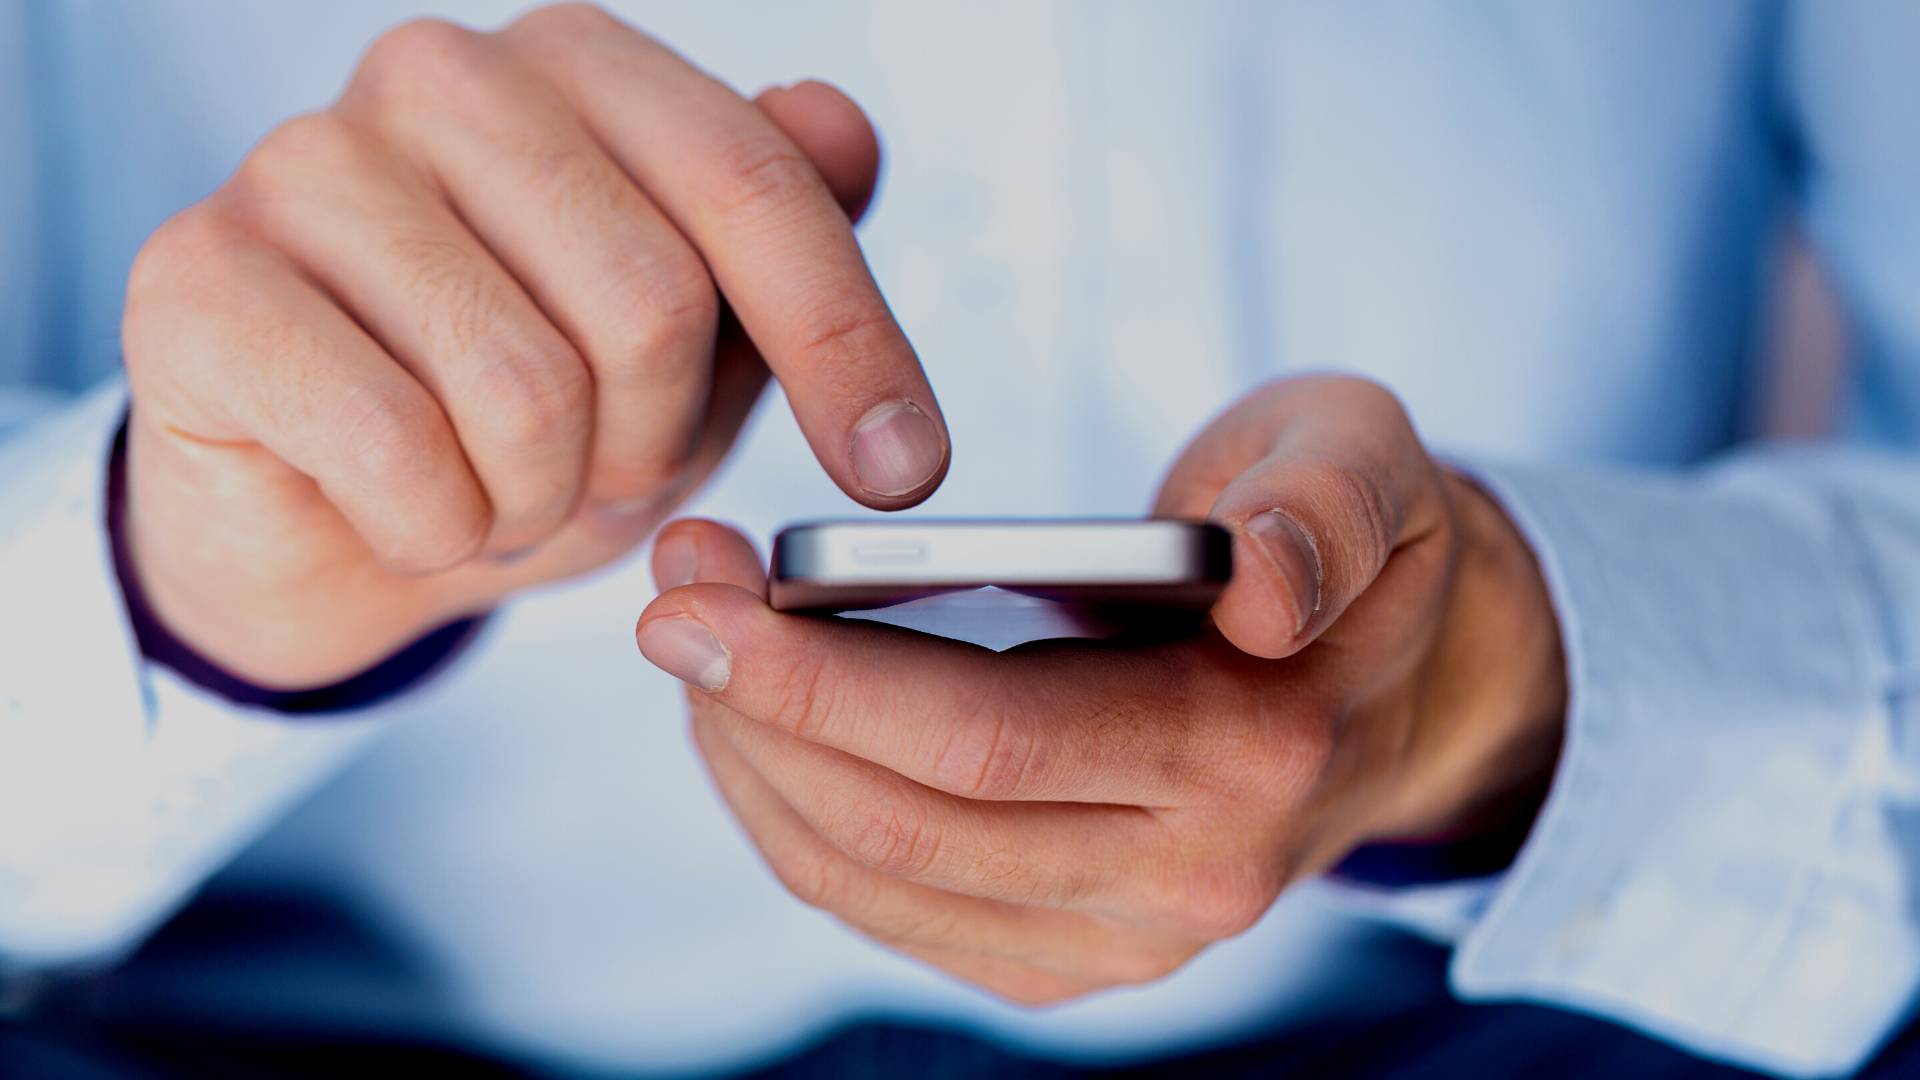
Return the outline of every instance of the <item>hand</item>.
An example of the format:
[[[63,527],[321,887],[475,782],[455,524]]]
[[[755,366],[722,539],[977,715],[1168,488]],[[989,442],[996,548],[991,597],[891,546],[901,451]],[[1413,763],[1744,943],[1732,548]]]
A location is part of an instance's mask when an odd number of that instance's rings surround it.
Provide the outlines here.
[[[123,343],[133,397],[128,459],[130,541],[140,583],[168,628],[216,662],[259,684],[288,689],[332,681],[367,667],[434,625],[490,606],[518,588],[578,573],[629,551],[717,464],[773,369],[822,467],[849,495],[874,508],[911,506],[938,485],[948,462],[948,439],[930,387],[867,269],[850,227],[874,187],[879,146],[858,107],[819,82],[742,99],[657,43],[592,7],[564,6],[536,11],[494,34],[423,20],[392,30],[372,46],[337,103],[271,132],[221,190],[159,229],[136,261],[129,288]]]
[[[655,572],[666,591],[643,612],[636,635],[647,658],[689,683],[694,735],[720,789],[779,877],[798,895],[873,937],[1019,1002],[1048,1002],[1168,974],[1208,943],[1248,929],[1290,882],[1324,869],[1366,840],[1465,830],[1530,808],[1556,758],[1564,695],[1557,627],[1530,550],[1490,499],[1429,459],[1391,395],[1357,379],[1311,378],[1272,384],[1210,425],[1174,467],[1157,504],[1160,515],[1212,518],[1235,532],[1235,574],[1202,637],[1158,644],[1048,640],[999,653],[871,623],[790,616],[767,608],[760,563],[745,540],[710,522],[675,522],[656,544]]]

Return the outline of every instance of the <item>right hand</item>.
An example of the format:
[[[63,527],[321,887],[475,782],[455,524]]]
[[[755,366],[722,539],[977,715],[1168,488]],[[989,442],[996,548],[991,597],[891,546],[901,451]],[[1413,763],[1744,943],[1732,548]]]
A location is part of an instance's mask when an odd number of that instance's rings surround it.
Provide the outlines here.
[[[746,100],[599,9],[572,5],[536,11],[494,34],[423,21],[388,32],[370,49],[338,102],[271,132],[220,190],[154,233],[131,273],[123,337],[131,390],[127,521],[139,584],[167,628],[221,666],[260,685],[296,689],[360,672],[435,625],[491,607],[512,591],[600,566],[636,546],[723,457],[772,369],[825,472],[854,499],[882,510],[914,505],[938,486],[948,464],[948,436],[927,380],[867,269],[850,227],[874,187],[879,147],[861,110],[837,91],[813,82]]]

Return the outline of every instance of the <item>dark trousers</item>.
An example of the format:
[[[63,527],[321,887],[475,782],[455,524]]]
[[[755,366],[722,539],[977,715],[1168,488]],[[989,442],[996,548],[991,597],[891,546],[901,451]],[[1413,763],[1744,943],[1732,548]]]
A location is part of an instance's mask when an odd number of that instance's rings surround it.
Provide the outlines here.
[[[420,976],[365,927],[310,897],[225,895],[215,890],[178,918],[127,964],[95,979],[38,996],[35,1006],[0,1015],[0,1077],[4,1080],[219,1080],[264,1077],[412,1076],[461,1078],[536,1077],[557,1080],[634,1080],[638,1078],[570,1073],[423,1040],[397,1039],[247,1012],[245,1002],[182,989],[207,984],[205,974],[239,964],[287,964],[287,970],[312,970],[310,953],[325,953],[338,978],[364,978],[368,993],[386,997]],[[1255,1077],[1535,1078],[1539,1077],[1728,1078],[1755,1075],[1695,1058],[1664,1044],[1590,1017],[1531,1005],[1464,1005],[1449,996],[1445,984],[1446,953],[1436,947],[1385,931],[1363,960],[1368,976],[1393,989],[1340,1014],[1248,1033],[1230,1043],[1150,1060],[1093,1063],[1052,1060],[969,1033],[879,1015],[826,1034],[807,1046],[738,1074],[756,1080],[858,1080],[864,1078],[1143,1078],[1160,1076]],[[1920,1024],[1897,1037],[1861,1075],[1871,1077],[1920,1077]]]

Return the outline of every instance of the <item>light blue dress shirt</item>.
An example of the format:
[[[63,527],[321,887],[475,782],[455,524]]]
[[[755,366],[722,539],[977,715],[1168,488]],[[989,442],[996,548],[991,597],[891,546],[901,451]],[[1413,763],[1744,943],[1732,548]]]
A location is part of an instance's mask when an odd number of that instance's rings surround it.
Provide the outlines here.
[[[1315,367],[1367,372],[1401,392],[1428,441],[1484,478],[1536,546],[1561,620],[1572,686],[1567,741],[1546,807],[1512,870],[1493,881],[1379,897],[1308,886],[1172,980],[1037,1015],[1002,1007],[864,942],[783,896],[728,821],[686,744],[675,686],[634,657],[628,630],[650,592],[640,561],[517,602],[460,668],[404,700],[341,723],[301,725],[231,707],[142,662],[131,647],[100,531],[101,467],[125,394],[115,376],[121,286],[134,249],[166,214],[204,196],[273,122],[326,101],[393,10],[387,5],[0,3],[0,957],[13,971],[111,961],[217,873],[349,896],[431,959],[447,990],[428,1001],[283,973],[233,1007],[405,1028],[586,1064],[646,1068],[737,1063],[878,1003],[969,1022],[1037,1046],[1097,1059],[1226,1036],[1294,1008],[1365,910],[1457,941],[1451,977],[1461,995],[1584,1008],[1722,1058],[1795,1075],[1846,1071],[1904,1023],[1920,978],[1920,253],[1920,7],[1891,1],[1225,5],[986,4],[941,11],[858,0],[742,7],[630,3],[620,10],[743,88],[820,74],[866,103],[887,143],[889,170],[865,242],[879,278],[926,361],[955,436],[954,470],[928,510],[948,514],[1136,513],[1181,442],[1212,413],[1273,374]],[[1843,407],[1830,445],[1753,448],[1756,312],[1773,228],[1788,210],[1804,217],[1853,328]],[[775,396],[695,508],[766,534],[784,519],[843,511]],[[510,4],[442,5],[470,22],[500,21]]]

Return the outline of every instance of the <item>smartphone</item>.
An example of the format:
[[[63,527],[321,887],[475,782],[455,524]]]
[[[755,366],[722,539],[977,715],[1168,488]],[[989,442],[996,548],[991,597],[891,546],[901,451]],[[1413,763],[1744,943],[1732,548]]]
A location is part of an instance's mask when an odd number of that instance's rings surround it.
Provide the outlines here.
[[[1137,609],[1198,613],[1210,607],[1231,577],[1231,537],[1216,524],[1182,520],[1086,519],[973,520],[897,519],[825,521],[792,525],[776,534],[770,566],[770,602],[778,610],[825,613],[884,607],[945,592],[990,587],[1087,608],[1114,611]]]

